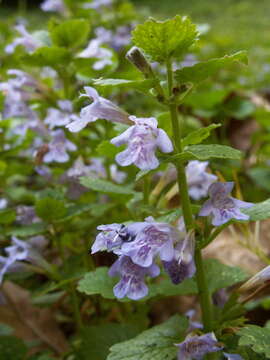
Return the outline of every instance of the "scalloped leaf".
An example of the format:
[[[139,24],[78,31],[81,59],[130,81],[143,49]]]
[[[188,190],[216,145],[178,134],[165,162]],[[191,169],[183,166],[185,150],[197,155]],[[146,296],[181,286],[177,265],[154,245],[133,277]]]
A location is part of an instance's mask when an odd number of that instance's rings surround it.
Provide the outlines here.
[[[133,37],[133,43],[140,48],[150,57],[152,61],[164,62],[170,58],[179,57],[186,53],[191,45],[194,43],[197,38],[198,34],[196,27],[187,16],[182,17],[178,15],[173,18],[165,21],[158,21],[152,18],[151,18],[144,23],[137,26],[132,33]]]

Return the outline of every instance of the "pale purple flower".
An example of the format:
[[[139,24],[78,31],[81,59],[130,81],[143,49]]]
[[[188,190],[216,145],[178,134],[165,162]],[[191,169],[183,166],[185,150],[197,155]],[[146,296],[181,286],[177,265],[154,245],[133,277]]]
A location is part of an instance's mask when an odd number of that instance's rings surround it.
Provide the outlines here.
[[[41,46],[40,42],[31,34],[28,32],[23,24],[18,25],[14,27],[21,36],[14,39],[14,41],[10,44],[5,47],[5,52],[9,54],[12,54],[17,46],[20,45],[24,46],[25,50],[30,53],[37,49],[37,48]]]
[[[116,31],[112,39],[111,43],[112,47],[116,49],[117,50],[121,48],[122,47],[129,45],[131,40],[130,29],[128,26],[121,26],[117,27]]]
[[[82,94],[81,96],[89,96],[94,101],[89,105],[81,109],[80,117],[76,119],[67,125],[65,126],[72,132],[78,132],[88,125],[87,124],[95,121],[100,118],[101,119],[105,119],[109,121],[124,123],[129,123],[128,114],[122,110],[117,106],[109,100],[105,99],[106,98],[101,97],[95,89],[91,87],[84,87],[86,94]]]
[[[0,198],[0,210],[2,210],[6,208],[8,204],[8,201],[4,198]]]
[[[98,71],[101,70],[108,65],[112,65],[112,58],[113,54],[112,51],[103,46],[102,47],[102,42],[98,39],[94,39],[90,41],[88,45],[83,51],[78,54],[78,57],[83,58],[94,58],[98,59],[93,65],[93,69]]]
[[[35,129],[38,125],[38,118],[35,112],[28,106],[26,102],[30,97],[30,91],[32,92],[36,90],[37,84],[36,80],[28,74],[20,70],[16,69],[11,69],[6,73],[15,77],[9,78],[7,82],[0,83],[0,89],[5,95],[4,107],[2,115],[4,119],[12,117],[23,117],[27,119],[27,124],[19,125],[17,133],[20,135],[24,135],[27,129],[30,128]],[[16,129],[14,132],[16,133]]]
[[[198,61],[195,55],[193,54],[187,54],[184,58],[182,62],[180,63],[180,67],[190,67],[196,64],[197,62],[198,64]]]
[[[225,288],[224,288],[217,290],[213,295],[212,294],[213,304],[221,308],[224,307],[224,306],[228,300],[229,296],[228,293]]]
[[[155,154],[157,148],[164,153],[169,153],[173,151],[173,146],[170,139],[164,130],[157,127],[157,120],[154,118],[138,118],[132,115],[128,118],[136,124],[130,127],[120,135],[112,139],[111,143],[117,146],[124,144],[127,144],[127,149],[116,155],[116,162],[122,166],[127,166],[133,163],[142,170],[151,170],[156,168],[159,166],[159,162]]]
[[[39,263],[41,258],[38,252],[35,250],[30,242],[23,241],[15,237],[12,237],[12,244],[4,249],[8,256],[6,257],[0,256],[0,283],[2,282],[4,274],[8,272],[15,271],[19,266],[21,261],[28,261],[32,263]]]
[[[202,323],[193,320],[195,313],[196,313],[194,309],[191,309],[184,314],[186,315],[189,320],[189,325],[188,332],[195,331],[193,330],[199,329],[203,329],[203,327]]]
[[[49,150],[45,155],[43,159],[45,163],[57,162],[62,163],[67,162],[69,159],[69,155],[66,151],[74,151],[77,149],[76,145],[71,142],[67,139],[63,130],[59,129],[56,130],[51,132],[52,137],[52,141],[48,144],[49,148]]]
[[[195,160],[194,161],[190,161],[186,167],[186,172],[188,187],[189,194],[192,199],[197,200],[207,196],[209,186],[217,180],[217,176],[216,176],[205,171],[208,166],[208,162],[203,162]]]
[[[63,1],[64,0],[44,0],[40,6],[43,11],[48,12],[56,12],[63,13],[66,9],[65,5]]]
[[[181,343],[176,345],[179,349],[178,354],[178,360],[188,360],[193,359],[200,360],[204,359],[204,356],[209,353],[214,352],[220,351],[222,348],[218,346],[217,340],[213,332],[209,333],[199,336],[195,335],[195,336],[188,337]]]
[[[167,223],[163,223],[155,222],[153,218],[149,217],[150,218],[146,218],[144,223],[140,223],[141,228],[138,232],[134,241],[128,242],[124,242],[121,248],[121,254],[125,255],[130,257],[134,263],[140,266],[145,267],[149,267],[153,262],[155,257],[159,255],[160,259],[164,261],[171,261],[174,257],[175,252],[174,249],[174,244],[178,238],[178,233],[176,229]],[[133,225],[136,226],[136,223]]]
[[[218,226],[222,225],[226,223],[232,219],[243,220],[248,220],[249,216],[241,212],[241,208],[248,208],[254,205],[253,204],[236,199],[228,195],[233,190],[234,182],[228,182],[224,183],[220,182],[216,182],[210,186],[208,191],[210,199],[206,201],[199,212],[199,216],[206,216],[213,215],[212,222],[213,226]]]
[[[117,166],[115,164],[111,164],[109,170],[110,168],[110,176],[112,180],[119,184],[120,184],[124,182],[127,176],[127,174],[125,172],[119,171]]]
[[[59,107],[59,109],[53,108],[49,108],[47,114],[46,119],[45,117],[44,123],[48,125],[51,130],[55,127],[64,126],[70,123],[74,118],[74,114],[72,114],[73,109],[72,102],[68,100],[59,100],[57,103]]]
[[[244,360],[239,354],[235,354],[225,353],[225,352],[223,353],[226,359],[229,360]]]
[[[40,165],[35,167],[35,171],[41,176],[48,181],[50,181],[52,177],[52,173],[50,168],[48,166]]]
[[[24,225],[30,225],[41,221],[39,217],[36,214],[35,209],[33,206],[19,205],[16,209],[16,220],[19,224]]]
[[[138,300],[146,296],[148,292],[148,289],[144,281],[144,277],[147,275],[151,277],[155,277],[159,275],[160,271],[159,267],[155,264],[152,264],[148,267],[142,267],[136,264],[134,264],[130,258],[126,256],[121,256],[111,267],[109,271],[109,275],[114,276],[121,275],[121,280],[113,287],[114,295],[118,298],[122,298],[126,296],[133,300]]]
[[[92,0],[89,4],[89,2],[83,5],[83,8],[88,9],[96,9],[96,10],[103,6],[110,6],[112,4],[112,0]]]
[[[9,69],[7,72],[8,75],[15,76],[8,80],[9,83],[13,89],[17,89],[18,91],[22,91],[27,89],[28,87],[28,90],[32,91],[36,89],[38,85],[37,81],[30,75],[27,73],[21,70],[17,69]]]
[[[102,43],[108,44],[116,50],[118,50],[125,46],[129,45],[131,36],[130,35],[130,27],[126,26],[120,26],[115,30],[117,31],[113,32],[103,27],[99,27],[95,29],[95,33],[97,37],[98,40]]]
[[[115,251],[119,254],[119,250],[124,243],[129,242],[134,240],[137,234],[145,225],[144,223],[135,223],[125,226],[124,224],[112,223],[114,224],[102,225],[98,226],[97,228],[100,232],[97,236],[92,246],[91,251],[93,255],[95,252],[107,250],[110,251]],[[121,250],[120,253],[121,255]]]
[[[184,239],[179,241],[175,247],[174,252],[174,257],[169,261],[163,261],[164,269],[169,275],[173,284],[178,284],[185,280],[185,279],[190,278],[195,274],[196,270],[194,259],[195,240],[193,233],[191,233],[186,235]]]
[[[100,26],[95,29],[95,33],[98,40],[102,43],[110,44],[112,40],[113,36],[113,32],[112,31]]]

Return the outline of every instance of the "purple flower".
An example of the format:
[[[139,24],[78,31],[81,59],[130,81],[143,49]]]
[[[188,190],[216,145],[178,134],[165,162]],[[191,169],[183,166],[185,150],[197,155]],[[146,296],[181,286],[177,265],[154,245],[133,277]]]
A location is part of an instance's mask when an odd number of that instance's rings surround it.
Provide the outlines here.
[[[51,132],[52,137],[52,141],[48,144],[49,149],[47,153],[45,155],[43,159],[45,163],[57,162],[62,163],[66,162],[69,160],[69,156],[67,152],[68,151],[74,151],[77,149],[76,145],[69,141],[65,136],[65,134],[63,130],[59,129]]]
[[[144,227],[144,223],[134,223],[127,226],[122,224],[114,223],[115,224],[101,225],[96,228],[101,231],[97,236],[95,241],[91,249],[92,254],[93,254],[99,251],[105,251],[103,250],[113,251],[117,250],[117,254],[120,248],[125,242],[129,242],[134,240],[138,232]]]
[[[220,182],[216,182],[210,186],[208,191],[210,199],[206,201],[199,212],[199,216],[209,216],[211,213],[213,217],[212,222],[213,226],[218,226],[222,225],[226,223],[232,219],[243,220],[248,220],[249,216],[241,212],[241,208],[248,208],[254,205],[253,204],[239,200],[229,196],[229,194],[232,190],[235,182],[228,182],[224,183]]]
[[[195,315],[195,310],[193,309],[190,310],[185,313],[185,314],[189,320],[189,325],[188,332],[195,331],[193,330],[199,329],[203,329],[203,325],[202,324],[198,322],[193,320],[193,319]]]
[[[8,204],[8,201],[4,198],[0,198],[0,210],[2,210],[6,208]]]
[[[33,206],[18,205],[16,209],[16,220],[19,224],[24,225],[30,225],[41,221],[36,214],[35,209]]]
[[[118,26],[115,33],[103,27],[99,27],[95,29],[95,33],[97,37],[98,40],[102,43],[108,44],[116,50],[118,50],[125,46],[129,45],[130,41],[130,27],[126,26]]]
[[[236,354],[232,354],[226,353],[225,352],[223,353],[226,359],[229,360],[244,360],[240,355]]]
[[[48,110],[47,115],[44,121],[44,123],[48,125],[51,130],[52,128],[60,126],[64,126],[70,123],[74,117],[72,113],[72,102],[71,102],[67,100],[61,100],[57,102],[60,109],[50,108]]]
[[[224,288],[217,290],[212,296],[214,305],[215,305],[221,308],[224,307],[224,306],[228,300],[229,297],[227,292],[225,288]]]
[[[35,171],[41,176],[48,181],[50,181],[52,178],[52,173],[50,168],[46,166],[42,165],[41,166],[37,166],[35,167]]]
[[[202,360],[207,353],[216,352],[222,349],[218,344],[217,340],[213,332],[200,336],[195,335],[191,337],[187,337],[183,342],[177,345],[179,349],[178,356],[178,360],[189,360],[191,359]]]
[[[174,252],[174,256],[172,260],[168,261],[163,261],[163,263],[165,270],[169,275],[171,279],[172,283],[177,284],[181,283],[184,279],[191,278],[195,274],[196,270],[194,259],[194,255],[195,241],[193,233],[186,235],[184,239],[178,242],[175,248]]]
[[[184,58],[182,62],[180,63],[180,67],[190,67],[196,64],[198,61],[195,55],[193,54],[187,54]]]
[[[7,82],[0,83],[0,91],[3,91],[5,97],[3,113],[2,115],[4,119],[12,117],[23,117],[27,119],[27,123],[18,126],[14,129],[13,133],[20,135],[25,135],[27,128],[35,129],[44,127],[41,122],[39,122],[38,118],[35,112],[28,106],[26,102],[30,97],[30,91],[32,92],[36,90],[37,84],[36,80],[33,77],[22,71],[17,69],[11,69],[6,73],[9,75],[13,75],[16,77],[9,78]]]
[[[100,8],[102,6],[107,6],[111,5],[112,1],[113,0],[93,0],[89,3],[87,3],[82,6],[86,9],[96,9],[96,10]]]
[[[174,257],[174,244],[178,237],[178,233],[176,229],[166,223],[161,223],[155,222],[151,217],[144,219],[147,220],[143,223],[134,223],[134,226],[138,228],[138,232],[134,241],[128,242],[124,242],[121,248],[121,254],[125,255],[130,257],[134,263],[140,266],[145,267],[149,267],[153,262],[155,256],[159,255],[160,259],[164,261],[171,261]]]
[[[154,118],[137,118],[133,115],[128,118],[136,124],[128,128],[125,132],[111,140],[112,144],[119,146],[123,144],[128,144],[127,149],[116,155],[116,161],[122,166],[127,166],[133,163],[142,170],[151,170],[157,168],[159,164],[159,162],[155,154],[156,148],[165,153],[169,153],[173,151],[173,146],[171,141],[165,131],[157,128],[157,120]]]
[[[78,57],[83,58],[94,58],[98,59],[93,65],[93,69],[99,71],[97,70],[102,70],[105,66],[110,65],[112,65],[112,58],[113,54],[112,51],[102,46],[102,42],[98,39],[94,39],[89,42],[89,43],[87,47],[80,53],[79,53]]]
[[[28,90],[32,91],[36,89],[38,85],[37,81],[30,75],[23,71],[18,69],[9,69],[7,72],[8,75],[15,76],[8,80],[9,83],[13,89],[18,89],[16,90],[21,91],[26,90],[22,88],[28,88]]]
[[[153,264],[148,267],[142,267],[134,264],[130,258],[126,256],[121,256],[112,266],[109,271],[109,275],[112,276],[121,275],[121,280],[114,286],[113,290],[116,297],[121,299],[126,296],[133,300],[138,300],[146,296],[148,292],[148,289],[144,281],[145,274],[151,277],[155,277],[159,275],[160,271],[159,267],[155,264]]]
[[[110,167],[110,176],[113,181],[120,184],[124,182],[127,176],[127,174],[125,172],[119,171],[116,165],[115,164],[111,164]]]
[[[217,180],[217,176],[210,174],[205,170],[208,166],[208,162],[202,162],[195,160],[194,161],[190,161],[186,167],[186,172],[188,187],[189,194],[192,199],[197,200],[207,196],[209,186]]]
[[[42,2],[41,6],[40,6],[43,11],[48,12],[56,12],[63,13],[66,9],[65,5],[63,1],[64,0],[46,0]]]
[[[14,41],[10,44],[5,47],[5,52],[9,54],[12,54],[17,46],[20,45],[24,46],[26,51],[28,52],[32,52],[41,46],[40,42],[32,35],[28,32],[23,24],[19,24],[14,28],[18,31],[21,36],[14,39]]]
[[[94,88],[90,87],[84,87],[86,94],[80,96],[87,96],[93,99],[93,103],[83,108],[80,113],[80,118],[76,119],[66,126],[71,132],[77,132],[81,130],[86,127],[88,123],[96,121],[98,118],[116,122],[125,123],[129,123],[128,114],[122,110],[117,106],[110,101],[100,96]]]
[[[21,264],[17,262],[25,261],[29,261],[33,263],[39,264],[41,257],[36,250],[35,250],[30,242],[22,241],[15,237],[12,237],[12,244],[4,249],[8,256],[4,257],[0,256],[0,283],[2,282],[4,274],[11,271],[16,271],[16,269]]]

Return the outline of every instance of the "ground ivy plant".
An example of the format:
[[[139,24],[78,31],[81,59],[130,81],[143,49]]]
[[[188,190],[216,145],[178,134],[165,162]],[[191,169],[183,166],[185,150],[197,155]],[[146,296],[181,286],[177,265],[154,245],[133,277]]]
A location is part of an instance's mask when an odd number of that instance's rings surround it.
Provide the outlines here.
[[[270,358],[269,345],[270,327],[249,324],[245,315],[248,305],[269,282],[270,268],[266,268],[249,279],[245,271],[202,256],[205,248],[223,231],[233,225],[239,232],[250,234],[249,222],[257,222],[270,218],[270,199],[255,204],[242,196],[243,181],[228,181],[226,169],[239,166],[245,154],[223,142],[222,120],[194,128],[183,114],[183,109],[202,82],[222,72],[239,71],[248,62],[245,50],[218,58],[187,63],[187,57],[194,48],[199,49],[200,32],[188,17],[177,16],[164,22],[151,19],[136,26],[134,8],[126,1],[46,1],[42,3],[42,11],[55,12],[46,29],[31,31],[21,21],[12,32],[7,24],[3,24],[1,81],[0,164],[1,186],[0,209],[0,238],[3,249],[0,258],[1,298],[15,311],[21,321],[25,318],[15,298],[23,298],[27,312],[41,315],[25,322],[36,335],[29,341],[23,341],[14,336],[12,327],[0,323],[0,348],[5,360],[15,353],[18,360],[29,358],[34,360],[67,359],[115,360],[262,359]],[[172,296],[187,296],[198,299],[199,306],[184,313],[174,315],[158,325],[150,326],[148,317],[152,305]],[[39,320],[45,309],[50,313],[50,335],[45,330],[47,323]],[[254,251],[267,265],[270,261],[258,246]],[[35,346],[37,339],[47,346],[45,351]]]

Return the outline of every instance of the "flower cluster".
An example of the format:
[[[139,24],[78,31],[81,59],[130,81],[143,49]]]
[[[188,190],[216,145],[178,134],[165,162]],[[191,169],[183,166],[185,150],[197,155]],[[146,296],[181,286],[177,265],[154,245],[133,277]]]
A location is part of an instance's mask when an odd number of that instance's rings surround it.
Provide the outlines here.
[[[164,153],[169,153],[173,151],[173,146],[170,139],[164,130],[158,128],[157,120],[154,118],[138,118],[134,116],[130,116],[110,101],[100,96],[94,88],[89,87],[85,87],[86,94],[81,96],[88,96],[94,100],[91,104],[85,107],[81,110],[80,117],[65,126],[72,132],[77,132],[83,129],[88,123],[93,122],[100,118],[110,121],[128,124],[135,123],[120,135],[112,139],[111,143],[117,146],[124,144],[127,144],[127,149],[116,156],[117,163],[123,166],[134,164],[141,170],[151,170],[157,168],[159,164],[159,162],[155,154],[157,149]]]
[[[145,274],[151,277],[157,277],[160,271],[154,260],[158,258],[162,261],[166,270],[169,274],[173,283],[178,284],[186,278],[193,276],[195,269],[193,260],[194,244],[191,236],[186,236],[183,240],[178,229],[166,223],[155,222],[153,218],[149,217],[143,222],[137,222],[126,225],[118,224],[102,225],[98,227],[99,233],[92,247],[92,254],[104,250],[111,251],[119,256],[118,260],[114,263],[109,271],[110,276],[121,275],[121,280],[114,288],[114,293],[116,297],[121,298],[125,296],[135,300],[139,299],[147,295],[148,289],[144,281]]]

